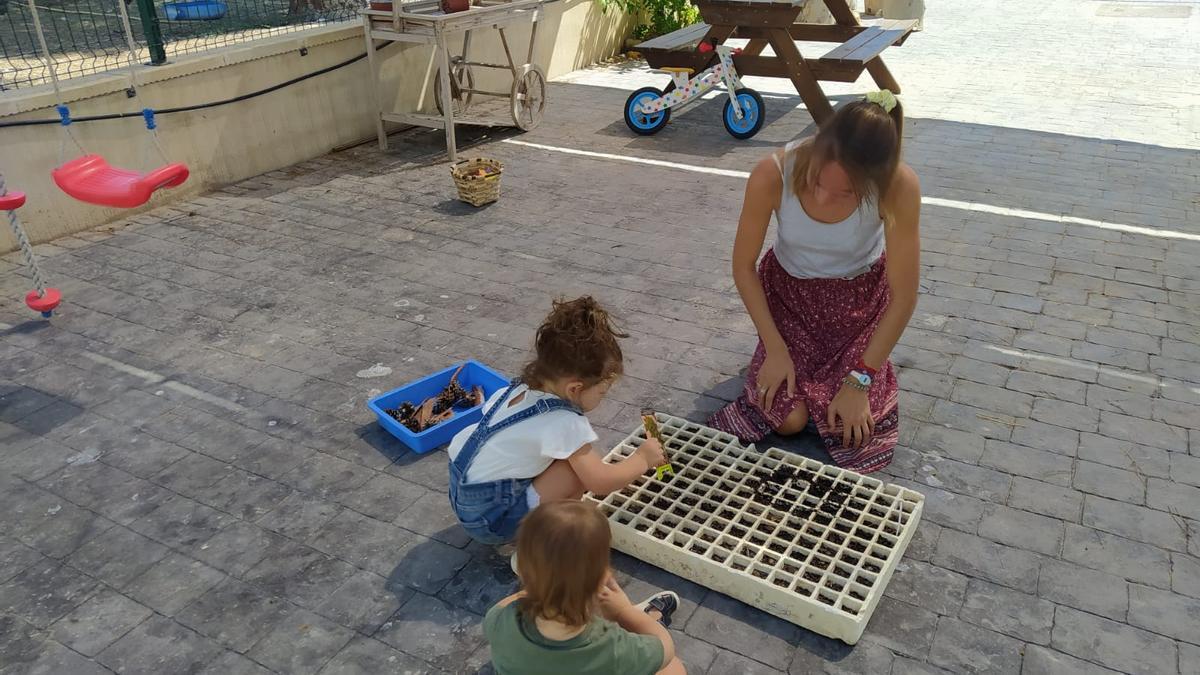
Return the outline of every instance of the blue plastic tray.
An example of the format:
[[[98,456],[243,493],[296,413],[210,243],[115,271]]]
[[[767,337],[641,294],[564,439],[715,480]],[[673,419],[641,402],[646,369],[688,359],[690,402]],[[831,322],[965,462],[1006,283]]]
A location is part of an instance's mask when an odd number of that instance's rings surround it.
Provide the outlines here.
[[[459,365],[455,365],[410,383],[369,400],[367,405],[376,415],[381,426],[416,453],[426,453],[448,443],[458,432],[482,418],[482,405],[466,408],[455,408],[451,418],[419,433],[415,433],[386,414],[384,409],[393,409],[406,401],[416,405],[437,394],[447,385]],[[471,360],[464,363],[458,381],[463,387],[469,390],[476,386],[482,386],[486,398],[507,386],[510,380],[500,373],[477,361]]]
[[[172,21],[207,20],[221,19],[227,13],[227,3],[217,0],[187,0],[179,2],[168,2],[163,5],[167,20]]]

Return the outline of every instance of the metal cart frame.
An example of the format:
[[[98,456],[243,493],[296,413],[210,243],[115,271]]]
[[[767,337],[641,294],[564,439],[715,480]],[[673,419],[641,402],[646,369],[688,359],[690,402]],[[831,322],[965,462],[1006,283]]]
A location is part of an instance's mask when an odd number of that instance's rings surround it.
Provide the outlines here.
[[[527,131],[540,123],[545,107],[546,79],[544,71],[532,63],[538,27],[546,0],[476,0],[468,10],[452,13],[442,13],[438,0],[418,0],[405,3],[395,2],[390,11],[366,9],[362,11],[368,60],[374,82],[377,133],[381,150],[387,150],[388,144],[385,122],[395,122],[445,130],[448,156],[451,163],[458,158],[454,125],[509,126],[508,121],[464,118],[475,96],[490,96],[510,99],[511,124]],[[379,44],[391,41],[434,45],[438,68],[434,81],[434,96],[439,115],[383,111],[381,94]],[[508,64],[477,62],[469,59],[472,31],[480,28],[498,30]],[[475,88],[472,68],[507,70],[513,74],[513,83],[509,92],[495,92]],[[504,27],[527,20],[532,22],[527,58],[522,65],[515,64]],[[462,56],[450,56],[449,43],[458,33],[462,33]]]

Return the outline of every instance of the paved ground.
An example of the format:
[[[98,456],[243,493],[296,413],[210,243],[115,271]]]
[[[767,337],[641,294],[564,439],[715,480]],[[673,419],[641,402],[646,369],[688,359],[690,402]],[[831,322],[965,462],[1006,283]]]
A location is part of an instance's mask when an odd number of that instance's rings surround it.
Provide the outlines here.
[[[743,171],[771,147],[801,133],[810,120],[778,83],[751,83],[773,92],[771,125],[750,143],[727,140],[714,101],[677,118],[658,138],[632,139],[618,117],[626,92],[654,77],[629,66],[592,69],[554,86],[546,125],[512,143],[496,137],[483,149],[508,163],[503,201],[477,212],[454,201],[435,137],[420,134],[386,157],[369,146],[309,162],[40,249],[69,302],[50,324],[31,320],[15,300],[27,289],[12,255],[0,262],[0,533],[0,650],[3,673],[289,673],[474,672],[489,660],[477,623],[489,604],[514,588],[506,562],[467,542],[446,507],[444,455],[414,456],[378,431],[363,403],[370,394],[470,356],[515,373],[552,295],[594,292],[626,321],[630,374],[592,418],[608,444],[632,425],[641,402],[699,420],[733,394],[755,340],[725,269],[743,179],[705,170]],[[984,2],[932,6],[928,29],[890,57],[910,111],[907,151],[928,196],[922,216],[925,272],[919,310],[894,357],[901,370],[903,443],[887,476],[927,495],[925,520],[860,644],[852,650],[625,557],[616,561],[632,595],[673,587],[685,598],[673,635],[694,673],[1097,673],[1200,673],[1200,252],[1200,133],[1195,68],[1200,46],[1179,38],[1198,21],[1194,4]],[[666,166],[563,153],[563,148],[678,163]],[[1127,18],[1186,7],[1191,19]]]

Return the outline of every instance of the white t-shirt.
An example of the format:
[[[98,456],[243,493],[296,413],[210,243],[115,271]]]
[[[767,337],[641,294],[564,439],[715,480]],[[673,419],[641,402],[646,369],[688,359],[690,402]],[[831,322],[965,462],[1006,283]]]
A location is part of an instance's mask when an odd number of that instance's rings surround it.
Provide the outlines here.
[[[596,441],[598,437],[586,417],[568,409],[557,409],[519,422],[500,431],[484,442],[467,472],[467,481],[473,484],[505,479],[531,479],[545,471],[555,459],[566,459],[583,446]],[[515,398],[524,392],[524,398],[518,403],[497,411],[490,423],[494,426],[513,414],[532,406],[540,400],[559,398],[552,394],[530,389],[523,384],[515,387],[509,399]],[[454,460],[478,425],[474,423],[455,435],[448,448],[449,457]],[[484,407],[485,412],[501,402],[502,390],[489,398]]]

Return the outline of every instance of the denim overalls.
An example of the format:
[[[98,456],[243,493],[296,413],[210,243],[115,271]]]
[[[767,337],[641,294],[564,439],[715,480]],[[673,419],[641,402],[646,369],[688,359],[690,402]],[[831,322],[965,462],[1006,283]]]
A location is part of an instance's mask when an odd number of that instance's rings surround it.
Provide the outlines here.
[[[529,510],[526,491],[534,479],[504,479],[472,484],[468,483],[466,477],[471,464],[487,440],[504,429],[541,414],[563,409],[582,415],[578,407],[562,399],[541,399],[533,405],[513,414],[493,425],[492,420],[498,411],[505,408],[513,390],[520,382],[513,381],[493,406],[485,414],[456,457],[449,462],[449,496],[452,507],[460,523],[472,538],[484,544],[501,544],[514,540],[519,522]]]

